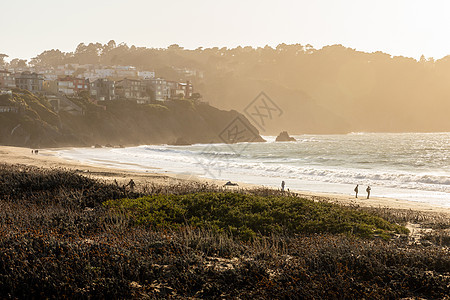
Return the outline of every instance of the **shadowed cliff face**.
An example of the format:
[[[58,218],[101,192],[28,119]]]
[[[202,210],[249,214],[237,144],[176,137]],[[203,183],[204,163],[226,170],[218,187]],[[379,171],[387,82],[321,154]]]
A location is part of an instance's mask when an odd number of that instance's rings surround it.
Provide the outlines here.
[[[20,113],[2,113],[0,120],[0,144],[7,145],[37,147],[77,146],[90,146],[96,144],[107,145],[169,144],[186,143],[259,142],[264,140],[260,137],[258,130],[241,114],[235,111],[224,111],[206,104],[196,104],[187,100],[172,101],[159,104],[152,104],[140,105],[127,101],[121,101],[105,103],[106,110],[84,99],[78,99],[78,104],[85,109],[85,115],[72,115],[66,112],[56,113],[52,111],[45,98],[36,96],[24,91],[24,94],[15,94],[10,98],[3,98],[3,104],[15,105],[20,107]],[[225,133],[234,133],[237,119],[240,127],[238,140],[225,139]]]

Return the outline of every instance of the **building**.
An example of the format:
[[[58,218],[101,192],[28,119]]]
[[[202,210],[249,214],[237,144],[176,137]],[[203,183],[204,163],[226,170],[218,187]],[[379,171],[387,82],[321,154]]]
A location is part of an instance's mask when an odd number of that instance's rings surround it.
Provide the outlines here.
[[[138,73],[138,77],[142,79],[148,79],[155,78],[155,72],[153,71],[139,71]]]
[[[100,78],[114,77],[115,75],[115,71],[114,69],[106,68],[104,69],[94,69],[94,74]]]
[[[12,96],[12,91],[8,89],[4,90],[5,89],[0,89],[0,95],[8,95]]]
[[[19,111],[18,107],[14,106],[0,106],[0,113],[18,113]]]
[[[149,86],[153,92],[153,98],[157,101],[164,101],[170,98],[171,94],[170,93],[170,83],[168,83],[165,79],[161,78],[154,78],[147,81],[147,82]]]
[[[69,76],[63,78],[59,78],[56,82],[57,82],[57,92],[66,95],[74,95],[75,93],[73,78]]]
[[[185,82],[187,83],[178,83],[179,89],[182,94],[183,94],[184,98],[190,98],[192,96],[193,92],[193,86],[190,82],[190,81]]]
[[[14,73],[13,75],[11,72],[4,70],[0,70],[0,88],[15,88],[16,86]]]
[[[54,94],[58,93],[58,84],[57,80],[54,80],[44,79],[43,84],[43,90],[50,93]]]
[[[117,81],[115,85],[115,90],[116,96],[121,98],[124,99],[139,99],[148,98],[145,84],[140,80],[130,79],[125,78],[125,79]]]
[[[171,81],[167,80],[166,83],[169,90],[168,94],[168,98],[172,99],[173,98],[180,96],[179,93],[179,87],[178,82],[174,81]]]
[[[118,78],[136,78],[138,73],[137,72],[135,67],[131,66],[114,66],[115,71],[117,79]]]
[[[30,91],[33,92],[38,92],[42,91],[43,87],[43,83],[44,79],[42,75],[26,71],[19,74],[16,74],[15,78],[16,86],[17,87],[21,89],[25,89]]]
[[[89,79],[82,78],[80,77],[76,77],[66,76],[65,78],[61,78],[57,81],[68,81],[72,82],[72,85],[70,85],[73,90],[74,95],[75,94],[78,94],[83,91],[89,91],[89,87],[90,87],[89,83]]]
[[[109,80],[105,78],[100,78],[90,83],[90,92],[91,96],[100,101],[104,101],[113,100],[116,98],[115,93],[115,82],[111,80]]]

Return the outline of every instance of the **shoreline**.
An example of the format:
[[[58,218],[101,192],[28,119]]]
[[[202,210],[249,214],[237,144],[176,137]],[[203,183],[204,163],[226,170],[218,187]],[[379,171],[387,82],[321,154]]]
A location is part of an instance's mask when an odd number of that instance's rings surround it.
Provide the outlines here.
[[[167,172],[161,169],[155,168],[145,171],[141,171],[111,167],[65,159],[55,155],[55,151],[68,148],[40,149],[38,155],[32,154],[32,149],[28,148],[7,146],[0,146],[0,163],[15,164],[20,164],[38,167],[51,168],[63,168],[77,171],[91,177],[107,181],[112,181],[117,180],[118,183],[125,184],[132,178],[138,185],[155,184],[175,184],[181,182],[199,182],[213,184],[221,186],[226,182],[221,180],[201,178],[196,176],[180,175]],[[312,192],[306,191],[293,190],[291,191],[305,197],[317,200],[324,200],[345,205],[356,205],[367,207],[402,209],[435,213],[443,213],[450,214],[450,208],[433,205],[427,203],[380,197],[371,197],[370,199],[360,198],[354,198],[354,195]],[[239,188],[248,189],[248,188],[261,187],[261,185],[238,182]]]

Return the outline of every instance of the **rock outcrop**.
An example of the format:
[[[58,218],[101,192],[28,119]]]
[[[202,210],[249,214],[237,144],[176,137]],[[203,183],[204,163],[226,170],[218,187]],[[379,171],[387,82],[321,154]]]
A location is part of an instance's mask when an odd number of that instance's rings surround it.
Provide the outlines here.
[[[284,131],[282,132],[277,136],[276,141],[279,142],[284,142],[295,141],[297,140],[293,137],[290,137],[288,133],[286,132],[288,131]]]

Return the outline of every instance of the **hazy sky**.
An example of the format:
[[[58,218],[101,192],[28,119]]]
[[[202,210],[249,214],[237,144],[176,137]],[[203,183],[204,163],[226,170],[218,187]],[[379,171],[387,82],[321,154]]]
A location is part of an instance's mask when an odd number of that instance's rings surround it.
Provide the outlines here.
[[[450,54],[450,1],[384,0],[371,1],[357,0],[320,0],[280,1],[252,0],[248,1],[168,0],[79,0],[75,1],[55,0],[12,0],[2,2],[0,10],[0,53],[5,53],[11,57],[30,58],[48,49],[59,49],[63,51],[74,51],[79,43],[99,42],[106,43],[112,39],[132,45],[150,47],[165,47],[175,43],[186,48],[209,47],[257,46],[298,43],[311,44],[316,48],[332,44],[339,44],[359,50],[371,52],[378,50],[392,54],[419,58],[422,53],[427,57],[439,58]]]

